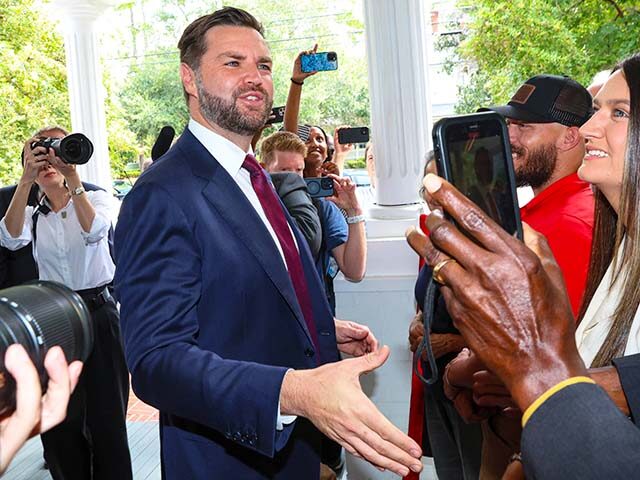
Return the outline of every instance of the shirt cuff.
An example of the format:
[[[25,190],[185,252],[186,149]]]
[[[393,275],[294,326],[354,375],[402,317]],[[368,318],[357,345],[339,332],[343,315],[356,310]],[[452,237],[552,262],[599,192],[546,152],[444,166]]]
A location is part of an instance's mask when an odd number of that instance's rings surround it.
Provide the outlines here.
[[[111,225],[109,221],[105,217],[101,215],[96,212],[89,232],[84,232],[81,228],[81,234],[85,240],[86,244],[92,244],[100,242],[108,233],[109,229]]]
[[[12,237],[6,227],[4,216],[0,221],[0,245],[10,250],[15,251],[27,245],[31,242],[31,236],[30,223],[25,222],[21,234],[17,237]]]
[[[282,415],[280,409],[280,402],[279,400],[278,405],[276,424],[276,431],[282,431],[285,425],[288,425],[292,423],[297,419],[297,415]]]
[[[550,388],[537,398],[525,411],[522,417],[522,427],[524,428],[527,422],[539,407],[553,395],[563,389],[571,385],[579,383],[588,383],[595,384],[596,382],[589,377],[583,376],[575,376],[562,381]]]

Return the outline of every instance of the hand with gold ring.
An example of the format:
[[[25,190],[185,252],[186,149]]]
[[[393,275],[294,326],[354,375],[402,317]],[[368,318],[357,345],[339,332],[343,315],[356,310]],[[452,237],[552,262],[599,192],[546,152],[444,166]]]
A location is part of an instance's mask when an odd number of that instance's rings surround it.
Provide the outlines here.
[[[438,283],[445,286],[445,280],[442,275],[442,270],[448,263],[453,262],[457,263],[455,259],[451,258],[447,258],[442,260],[436,264],[433,268],[432,275],[433,279]]]
[[[448,310],[470,349],[503,381],[518,405],[524,411],[544,390],[569,377],[586,374],[586,370],[577,352],[574,337],[574,322],[567,296],[553,264],[544,265],[531,248],[548,257],[549,250],[543,237],[524,225],[526,245],[503,230],[479,208],[447,182],[434,175],[426,175],[424,184],[435,204],[439,205],[453,222],[445,219],[443,212],[434,212],[426,222],[431,235],[427,237],[415,230],[408,232],[408,240],[414,250],[424,257],[431,268],[439,266],[437,278],[447,280],[441,288]],[[457,261],[443,263],[447,258]]]

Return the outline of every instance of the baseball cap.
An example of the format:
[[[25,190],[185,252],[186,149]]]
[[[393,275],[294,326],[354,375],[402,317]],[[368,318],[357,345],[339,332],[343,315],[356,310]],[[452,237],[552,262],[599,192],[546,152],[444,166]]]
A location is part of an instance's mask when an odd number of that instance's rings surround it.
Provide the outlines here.
[[[494,111],[506,117],[525,122],[536,123],[559,123],[566,126],[582,126],[590,117],[592,113],[592,98],[588,91],[580,84],[567,76],[545,75],[537,75],[526,81],[513,96],[507,105],[482,108],[478,111]]]

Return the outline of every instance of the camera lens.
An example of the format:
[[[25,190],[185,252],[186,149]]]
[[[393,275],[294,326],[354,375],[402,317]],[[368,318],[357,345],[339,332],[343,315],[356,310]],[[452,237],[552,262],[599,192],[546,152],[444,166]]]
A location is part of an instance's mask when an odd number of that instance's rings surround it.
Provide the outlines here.
[[[56,149],[56,153],[59,154],[60,158],[67,163],[72,164],[84,164],[88,162],[93,153],[94,148],[92,142],[84,135],[80,133],[76,133],[67,136],[62,139]]]
[[[313,180],[307,182],[308,194],[313,195],[317,194],[320,190],[320,184],[317,179],[311,179]]]
[[[61,347],[68,361],[87,359],[93,347],[93,329],[89,311],[79,295],[66,287],[53,282],[41,281],[0,290],[0,414],[13,410],[15,406],[15,381],[4,367],[4,355],[10,344],[19,343],[25,348],[37,368],[43,389],[47,386],[47,376],[44,367],[44,358],[49,348],[56,345]]]
[[[327,55],[327,59],[332,62],[337,60],[337,54],[334,52],[329,52]]]
[[[332,188],[333,182],[333,180],[329,178],[322,178],[321,181],[321,186],[323,190],[327,190]]]

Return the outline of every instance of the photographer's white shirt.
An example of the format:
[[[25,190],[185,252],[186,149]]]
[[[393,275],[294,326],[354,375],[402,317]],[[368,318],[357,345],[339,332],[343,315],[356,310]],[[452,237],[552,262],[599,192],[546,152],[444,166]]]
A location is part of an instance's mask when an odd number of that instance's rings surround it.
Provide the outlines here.
[[[47,280],[59,282],[74,290],[83,290],[109,284],[112,280],[116,270],[109,251],[108,232],[111,225],[113,202],[109,194],[104,191],[99,190],[85,192],[95,211],[95,216],[89,233],[83,231],[75,211],[72,197],[64,208],[57,212],[38,213],[36,243],[33,252],[38,268],[40,280]],[[4,217],[0,222],[0,245],[11,250],[17,250],[32,242],[32,218],[35,208],[28,205],[25,209],[25,221],[20,236],[13,238],[7,230]]]

